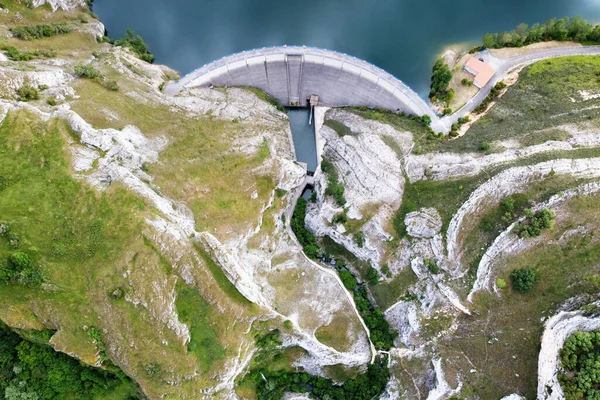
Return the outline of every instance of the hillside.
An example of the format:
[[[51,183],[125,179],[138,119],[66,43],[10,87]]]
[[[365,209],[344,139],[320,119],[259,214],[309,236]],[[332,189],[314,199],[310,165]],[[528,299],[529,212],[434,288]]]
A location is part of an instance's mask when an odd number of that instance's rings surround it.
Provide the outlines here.
[[[457,139],[433,136],[418,118],[363,108],[318,108],[314,114],[323,162],[315,175],[314,194],[309,200],[297,200],[305,184],[305,170],[295,161],[288,118],[264,92],[242,88],[191,89],[173,96],[161,92],[166,82],[177,77],[177,71],[147,62],[149,56],[124,42],[113,44],[104,37],[104,28],[82,0],[5,1],[0,16],[0,263],[0,359],[0,394],[35,398],[322,398],[489,399],[546,396],[547,385],[559,394],[557,352],[571,332],[600,328],[597,311],[599,271],[600,111],[600,56],[574,56],[541,61],[525,67],[488,112]],[[535,280],[515,279],[517,269],[534,270]]]

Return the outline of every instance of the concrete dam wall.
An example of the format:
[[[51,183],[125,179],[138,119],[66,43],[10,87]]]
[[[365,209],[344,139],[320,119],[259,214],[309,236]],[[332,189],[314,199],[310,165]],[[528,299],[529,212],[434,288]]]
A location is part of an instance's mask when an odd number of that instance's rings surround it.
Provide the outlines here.
[[[285,106],[306,106],[311,95],[318,95],[320,104],[335,106],[364,106],[402,111],[420,116],[426,114],[436,121],[437,117],[419,96],[401,81],[385,71],[367,62],[348,55],[317,48],[285,46],[259,49],[234,54],[208,64],[183,77],[180,81],[166,85],[165,92],[175,94],[182,90],[196,87],[223,86],[247,86],[261,89],[275,98]]]

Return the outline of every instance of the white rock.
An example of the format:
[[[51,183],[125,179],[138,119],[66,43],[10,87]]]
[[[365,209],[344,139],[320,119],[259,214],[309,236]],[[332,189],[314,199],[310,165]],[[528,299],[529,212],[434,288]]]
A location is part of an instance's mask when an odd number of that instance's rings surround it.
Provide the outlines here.
[[[441,231],[442,223],[441,218],[438,212],[433,208],[423,208],[418,211],[407,214],[405,218],[405,223],[407,232],[410,236],[420,238],[432,238]]]

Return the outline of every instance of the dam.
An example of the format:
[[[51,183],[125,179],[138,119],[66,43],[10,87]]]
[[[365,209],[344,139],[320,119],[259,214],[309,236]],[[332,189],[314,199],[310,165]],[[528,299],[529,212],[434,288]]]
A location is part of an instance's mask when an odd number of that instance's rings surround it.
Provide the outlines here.
[[[303,46],[279,46],[241,52],[222,58],[195,70],[178,81],[167,84],[164,90],[167,94],[175,95],[181,91],[198,87],[225,86],[252,87],[261,89],[276,99],[284,106],[303,107],[307,106],[311,95],[318,95],[320,105],[337,106],[363,106],[399,111],[420,116],[430,115],[433,129],[439,128],[439,118],[423,100],[411,89],[401,81],[387,72],[363,60],[344,54],[333,51]]]

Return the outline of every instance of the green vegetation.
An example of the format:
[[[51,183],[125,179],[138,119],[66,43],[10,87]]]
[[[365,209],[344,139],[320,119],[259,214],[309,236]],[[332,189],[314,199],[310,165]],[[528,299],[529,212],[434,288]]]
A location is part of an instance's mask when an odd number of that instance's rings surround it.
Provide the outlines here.
[[[355,277],[347,270],[342,270],[338,272],[344,286],[347,290],[354,291],[354,290],[358,284],[358,283]]]
[[[146,44],[141,36],[135,34],[131,29],[127,29],[125,36],[122,39],[116,40],[114,44],[117,46],[120,46],[131,49],[135,55],[136,54],[138,58],[149,63],[153,63],[155,58],[153,54],[150,53]]]
[[[18,88],[16,92],[18,100],[21,101],[26,102],[34,100],[39,100],[40,98],[40,94],[37,88],[33,87],[29,85],[24,85],[19,88]]]
[[[438,265],[431,260],[427,259],[424,259],[424,264],[425,266],[431,274],[439,274],[441,271]]]
[[[502,289],[506,288],[507,285],[505,280],[500,278],[498,278],[495,283],[498,288],[498,289]]]
[[[195,246],[198,253],[212,275],[220,289],[233,301],[238,304],[246,306],[251,308],[253,303],[252,303],[244,296],[240,293],[233,283],[228,279],[220,265],[215,262],[208,252],[198,245]]]
[[[92,63],[88,64],[79,63],[75,65],[74,71],[76,76],[83,78],[90,79],[94,79],[101,78],[102,76],[101,72],[94,68],[91,64]]]
[[[5,284],[17,284],[25,286],[39,286],[43,281],[42,275],[29,254],[19,251],[15,251],[7,259],[0,262],[0,283]]]
[[[330,119],[326,119],[324,123],[325,126],[327,126],[332,129],[341,137],[352,134],[352,133],[351,129],[341,122],[334,120]]]
[[[303,197],[299,198],[290,223],[292,231],[293,231],[302,247],[305,254],[309,257],[314,259],[320,254],[320,250],[317,244],[316,239],[313,234],[306,229],[305,224],[306,210],[307,202]]]
[[[260,89],[251,87],[247,87],[243,89],[245,89],[251,92],[256,95],[259,99],[265,101],[270,104],[274,106],[277,110],[283,113],[287,113],[287,111],[285,107],[276,99]]]
[[[5,399],[106,399],[111,398],[132,399],[143,398],[138,387],[121,371],[113,366],[108,370],[90,367],[62,353],[55,352],[47,343],[48,336],[46,331],[37,332],[33,331],[22,331],[23,337],[29,337],[34,340],[23,339],[0,321],[0,390]]]
[[[540,235],[544,229],[551,229],[554,225],[554,220],[556,216],[554,212],[546,208],[544,208],[534,213],[531,209],[526,209],[525,212],[526,220],[518,223],[515,227],[515,233],[524,238]]]
[[[368,299],[367,289],[365,285],[361,285],[356,289],[354,291],[354,298],[356,306],[371,334],[371,340],[377,349],[388,350],[393,346],[394,339],[398,334],[392,333],[388,323],[385,319],[382,310],[372,304]]]
[[[364,246],[365,242],[365,236],[363,232],[357,232],[355,235],[355,242],[357,243],[358,247],[362,248]]]
[[[366,107],[352,107],[349,109],[364,118],[369,119],[376,120],[380,122],[388,124],[401,131],[408,131],[412,133],[415,141],[423,146],[435,142],[441,142],[440,139],[447,137],[442,133],[435,133],[429,125],[431,121],[428,115],[420,116],[406,114],[403,112],[394,112],[389,110],[379,109],[373,109]]]
[[[11,27],[10,30],[14,37],[23,40],[31,40],[54,36],[56,35],[70,33],[73,29],[71,25],[66,23],[53,23],[51,24],[30,25]]]
[[[401,207],[396,213],[393,222],[394,228],[399,238],[406,236],[406,227],[404,223],[404,219],[406,215],[422,208],[432,207],[437,209],[442,219],[442,233],[445,233],[453,215],[468,198],[473,190],[475,190],[485,179],[484,175],[475,177],[454,180],[434,181],[425,180],[409,183],[408,178],[406,181]]]
[[[374,364],[370,364],[365,373],[354,378],[345,381],[343,385],[336,385],[331,380],[301,372],[291,372],[283,370],[270,370],[266,368],[256,369],[250,372],[249,377],[256,385],[257,399],[281,399],[285,392],[308,393],[310,397],[319,399],[342,400],[369,400],[378,397],[384,390],[389,379],[388,363],[387,356],[378,357]]]
[[[28,61],[39,58],[52,58],[56,56],[56,52],[53,50],[38,50],[21,52],[20,50],[13,46],[3,46],[2,49],[6,52],[6,56],[11,60],[16,61]]]
[[[380,308],[385,310],[398,301],[407,291],[411,286],[418,282],[418,278],[414,273],[411,268],[406,268],[397,273],[397,274],[391,281],[387,282],[386,281],[380,282],[376,285],[369,288],[377,304]],[[382,266],[382,273],[384,269]]]
[[[526,67],[519,73],[519,80],[508,88],[501,98],[496,98],[494,107],[490,108],[487,113],[472,125],[465,135],[449,141],[432,140],[421,144],[427,151],[470,152],[477,151],[481,142],[491,143],[515,139],[526,145],[537,144],[547,140],[563,140],[567,133],[561,131],[558,136],[549,130],[565,124],[579,124],[587,120],[590,125],[595,124],[600,116],[600,99],[594,98],[583,100],[580,91],[584,90],[593,93],[600,91],[600,56],[571,56],[544,60]],[[482,103],[480,112],[486,106]]]
[[[188,326],[190,330],[190,340],[188,344],[188,351],[192,353],[196,358],[201,369],[205,372],[209,371],[214,362],[221,359],[225,356],[226,352],[220,341],[218,336],[212,327],[212,310],[210,305],[201,295],[197,290],[179,282],[177,288],[176,306],[177,312],[180,320]]]
[[[482,37],[483,48],[520,47],[538,42],[554,40],[559,41],[572,41],[584,43],[595,43],[600,42],[600,26],[590,24],[578,16],[570,18],[551,19],[542,25],[537,23],[530,27],[526,24],[521,24],[514,30],[502,33],[486,34]]]
[[[535,283],[536,279],[536,274],[534,270],[526,268],[520,268],[522,269],[517,269],[512,272],[511,277],[512,284],[514,289],[520,292],[526,292],[530,291],[533,287]]]
[[[435,63],[433,67],[432,81],[430,89],[429,98],[434,102],[438,101],[448,103],[454,98],[454,89],[448,89],[449,84],[452,79],[452,73],[449,68],[444,59],[440,58]]]
[[[323,160],[321,164],[321,169],[323,173],[327,176],[327,186],[325,192],[325,194],[333,197],[336,201],[339,206],[343,206],[347,203],[344,194],[345,188],[339,181],[338,173],[333,163],[327,160]]]
[[[366,280],[370,283],[368,284],[375,285],[379,283],[380,277],[379,272],[375,268],[371,266],[368,271],[366,276]]]
[[[99,83],[104,87],[110,90],[114,91],[118,91],[118,83],[114,80],[107,79],[100,71],[93,67],[91,63],[87,64],[79,63],[74,68],[75,75],[81,78],[89,79]]]
[[[595,399],[600,398],[600,330],[588,332],[579,331],[572,334],[565,342],[559,356],[562,368],[564,372],[559,374],[558,379],[562,387],[566,400]]]
[[[506,88],[506,84],[502,81],[500,81],[492,88],[490,92],[486,97],[473,111],[474,114],[480,114],[486,111],[490,104],[498,98],[502,92]]]

